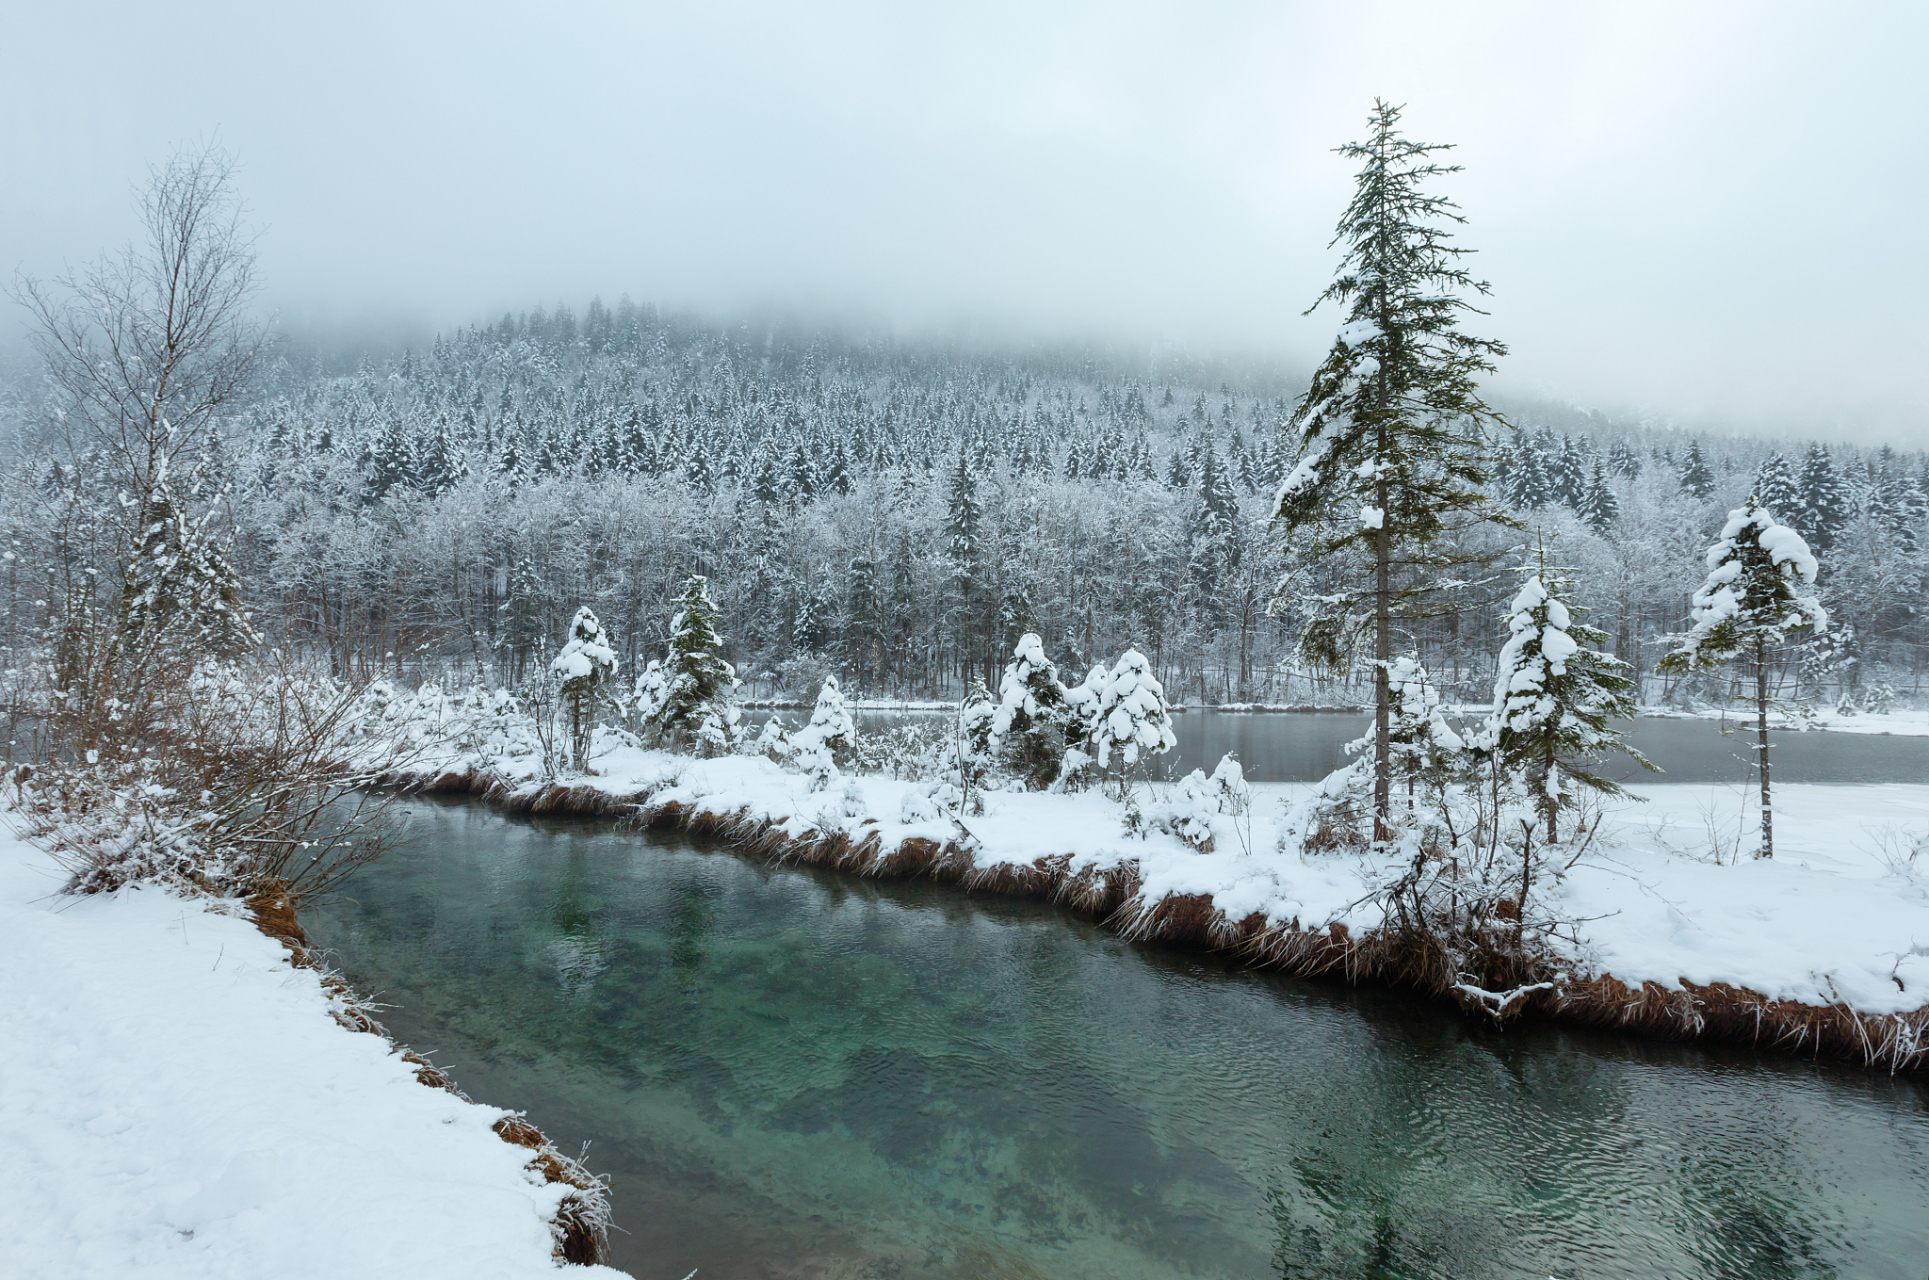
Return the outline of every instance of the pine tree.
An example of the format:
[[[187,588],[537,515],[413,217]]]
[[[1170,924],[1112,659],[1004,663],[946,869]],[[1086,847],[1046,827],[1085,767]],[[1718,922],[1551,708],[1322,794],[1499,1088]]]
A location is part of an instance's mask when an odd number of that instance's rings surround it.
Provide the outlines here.
[[[1697,441],[1691,440],[1681,461],[1679,474],[1682,487],[1696,498],[1705,499],[1712,495],[1715,485],[1714,476],[1705,459]]]
[[[573,769],[585,772],[599,708],[611,702],[604,688],[617,669],[617,658],[593,610],[583,605],[573,618],[565,645],[550,665],[559,682],[559,691],[565,712]]]
[[[799,764],[814,777],[813,789],[822,789],[837,772],[838,764],[848,759],[856,744],[857,731],[844,701],[838,679],[833,675],[827,675],[820,689],[809,722],[790,739],[791,748]]]
[[[1826,448],[1818,443],[1813,443],[1807,448],[1796,484],[1801,503],[1800,510],[1786,516],[1815,550],[1828,550],[1851,518],[1849,493]]]
[[[873,687],[880,674],[885,641],[883,611],[875,560],[862,557],[852,560],[848,566],[844,637],[841,649],[846,662],[858,678],[860,690]]]
[[[1827,631],[1827,614],[1814,597],[1797,590],[1814,586],[1819,566],[1804,540],[1794,529],[1777,524],[1752,496],[1744,507],[1731,511],[1719,539],[1707,554],[1708,578],[1692,599],[1692,626],[1679,647],[1662,659],[1662,670],[1688,671],[1740,660],[1752,666],[1756,686],[1757,752],[1761,791],[1761,857],[1773,856],[1768,717],[1772,669],[1785,647],[1803,633],[1818,634]]]
[[[985,550],[982,544],[982,505],[977,495],[977,482],[971,471],[968,451],[960,449],[957,467],[951,472],[946,493],[945,549],[948,562],[953,631],[962,661],[962,674],[969,675],[985,647]]]
[[[1800,494],[1793,471],[1783,453],[1776,452],[1763,462],[1756,474],[1753,491],[1756,499],[1763,508],[1780,519],[1792,521],[1799,519],[1801,509]]]
[[[1506,348],[1459,331],[1461,313],[1477,310],[1461,295],[1488,290],[1460,265],[1468,250],[1451,245],[1449,225],[1465,222],[1452,201],[1422,191],[1425,182],[1459,170],[1430,158],[1446,147],[1412,142],[1398,134],[1399,109],[1376,101],[1369,141],[1342,146],[1340,154],[1364,163],[1334,240],[1347,246],[1340,273],[1315,304],[1331,300],[1346,311],[1338,339],[1294,411],[1290,427],[1298,439],[1298,464],[1282,485],[1276,520],[1289,535],[1315,531],[1318,553],[1341,562],[1353,584],[1347,592],[1319,600],[1301,642],[1303,656],[1330,668],[1344,662],[1338,638],[1352,630],[1347,614],[1363,605],[1371,611],[1375,677],[1374,839],[1388,838],[1391,770],[1389,670],[1397,615],[1416,613],[1455,556],[1454,534],[1501,515],[1487,494],[1486,427],[1505,422],[1481,400],[1475,384]]]
[[[1619,501],[1608,480],[1604,463],[1597,458],[1593,465],[1591,475],[1576,506],[1576,513],[1596,534],[1606,536],[1619,516]]]
[[[637,708],[644,729],[676,750],[691,744],[700,754],[713,755],[728,750],[737,736],[740,711],[735,702],[737,681],[733,667],[716,655],[723,642],[717,628],[718,609],[710,597],[705,576],[689,574],[678,608],[671,622],[668,652],[662,668],[661,686],[649,703]]]
[[[1215,631],[1224,612],[1223,597],[1242,559],[1238,501],[1229,476],[1209,441],[1199,463],[1200,495],[1188,526],[1188,573],[1195,611],[1209,631]]]
[[[1563,776],[1605,796],[1626,794],[1619,785],[1595,772],[1593,765],[1618,746],[1645,767],[1646,759],[1626,746],[1611,725],[1614,720],[1631,718],[1636,712],[1636,684],[1626,663],[1601,651],[1607,634],[1577,621],[1565,579],[1547,569],[1544,558],[1535,572],[1528,576],[1507,611],[1508,638],[1501,652],[1487,739],[1503,772],[1524,775],[1550,843],[1558,839],[1557,812],[1578,802],[1576,793],[1560,784]]]

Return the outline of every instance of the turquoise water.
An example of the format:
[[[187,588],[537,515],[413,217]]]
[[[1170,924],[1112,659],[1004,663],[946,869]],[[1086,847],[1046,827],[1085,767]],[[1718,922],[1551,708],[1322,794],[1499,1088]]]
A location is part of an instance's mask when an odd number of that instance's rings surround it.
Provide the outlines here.
[[[410,847],[362,875],[333,906],[309,913],[310,931],[357,986],[386,1002],[390,1028],[445,1067],[478,1100],[519,1108],[566,1146],[593,1139],[589,1163],[615,1182],[616,1262],[641,1280],[702,1280],[1227,1277],[1899,1277],[1929,1277],[1929,1089],[1829,1065],[1545,1030],[1497,1034],[1406,998],[1236,971],[1210,959],[1126,944],[1063,912],[926,885],[868,883],[588,823],[512,821],[473,807],[415,802]]]

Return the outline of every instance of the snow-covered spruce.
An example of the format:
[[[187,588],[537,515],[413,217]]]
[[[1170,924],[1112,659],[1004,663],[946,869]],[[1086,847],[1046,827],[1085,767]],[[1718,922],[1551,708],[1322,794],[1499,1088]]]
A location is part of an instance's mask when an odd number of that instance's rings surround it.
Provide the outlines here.
[[[1773,838],[1769,722],[1773,668],[1789,645],[1802,636],[1823,634],[1829,626],[1826,610],[1807,589],[1815,586],[1819,565],[1802,536],[1778,522],[1752,496],[1744,507],[1731,511],[1716,544],[1707,552],[1708,576],[1692,598],[1692,626],[1677,648],[1662,659],[1662,670],[1684,671],[1741,661],[1752,670],[1757,731],[1757,762],[1761,801],[1759,857],[1773,857]]]
[[[1498,768],[1523,775],[1550,843],[1558,839],[1558,813],[1579,800],[1568,780],[1602,795],[1624,795],[1622,787],[1594,771],[1593,765],[1617,747],[1641,765],[1652,768],[1641,754],[1626,746],[1612,724],[1635,715],[1634,682],[1625,663],[1600,651],[1605,634],[1578,621],[1563,580],[1543,567],[1526,578],[1507,611],[1508,639],[1500,652],[1493,707],[1483,745],[1493,752]]]
[[[741,711],[734,696],[738,684],[734,668],[716,654],[723,641],[717,629],[718,611],[710,596],[706,577],[693,574],[687,576],[678,609],[671,621],[668,655],[661,665],[646,670],[634,691],[636,716],[644,735],[676,750],[687,746],[704,755],[722,754],[734,748],[740,735]]]

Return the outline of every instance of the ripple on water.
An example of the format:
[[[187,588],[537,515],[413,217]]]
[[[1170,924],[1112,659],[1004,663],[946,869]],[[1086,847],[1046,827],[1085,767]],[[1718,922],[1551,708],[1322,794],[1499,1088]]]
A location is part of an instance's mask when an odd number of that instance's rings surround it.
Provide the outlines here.
[[[559,1141],[595,1140],[591,1165],[614,1175],[618,1261],[640,1276],[845,1277],[1230,1277],[1861,1276],[1923,1280],[1929,1257],[1929,1110],[1923,1086],[1808,1064],[1554,1030],[1497,1035],[1398,997],[1237,972],[1200,957],[1132,946],[1048,907],[974,899],[942,886],[864,884],[584,823],[518,823],[470,807],[421,804],[413,845],[363,876],[347,898],[316,914],[310,928],[363,990],[379,991],[402,1038],[430,1049],[474,1097],[524,1109]]]

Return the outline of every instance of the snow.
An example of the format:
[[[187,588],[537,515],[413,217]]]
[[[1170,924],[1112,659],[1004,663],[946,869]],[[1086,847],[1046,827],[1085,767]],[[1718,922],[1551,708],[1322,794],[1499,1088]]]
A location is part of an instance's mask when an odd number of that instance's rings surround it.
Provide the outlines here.
[[[59,881],[41,853],[0,834],[0,1005],[7,1009],[6,1049],[0,1059],[0,1232],[7,1274],[24,1277],[281,1278],[554,1278],[550,1220],[565,1189],[524,1172],[529,1151],[503,1142],[489,1127],[506,1113],[421,1084],[383,1038],[338,1025],[316,973],[291,967],[285,950],[247,920],[152,889],[84,898],[50,897]],[[581,1274],[616,1278],[621,1273],[597,1267]]]
[[[1750,788],[1660,783],[1628,786],[1629,798],[1603,801],[1605,819],[1595,844],[1553,887],[1561,913],[1579,921],[1580,942],[1567,955],[1579,975],[1611,975],[1630,985],[1725,982],[1773,997],[1821,1006],[1841,1002],[1871,1016],[1914,1010],[1929,1002],[1929,851],[1908,860],[1917,839],[1929,834],[1929,786],[1778,786],[1775,859],[1753,860],[1755,811]],[[1061,862],[1073,873],[1135,867],[1143,907],[1170,895],[1207,895],[1232,920],[1259,913],[1270,923],[1318,930],[1338,922],[1356,936],[1381,924],[1372,889],[1392,868],[1368,855],[1302,855],[1279,842],[1296,806],[1321,789],[1344,789],[1340,774],[1312,784],[1250,783],[1227,767],[1210,777],[1139,785],[1146,814],[1208,820],[1214,836],[1208,854],[1166,829],[1127,834],[1119,803],[1100,793],[987,791],[984,814],[958,818],[921,783],[866,776],[847,779],[842,794],[811,790],[811,779],[757,756],[703,760],[622,745],[611,737],[586,783],[625,797],[649,790],[650,800],[773,822],[793,837],[843,830],[854,843],[875,835],[886,855],[906,840],[965,841],[978,868]],[[1728,854],[1718,866],[1712,852],[1718,841]]]
[[[1376,529],[1384,527],[1384,510],[1370,505],[1363,505],[1360,510],[1359,517],[1363,527]]]

